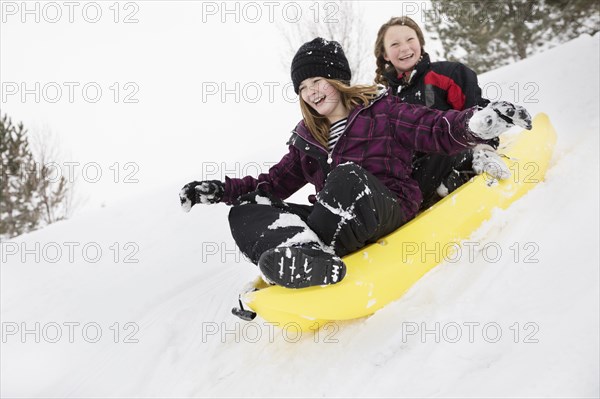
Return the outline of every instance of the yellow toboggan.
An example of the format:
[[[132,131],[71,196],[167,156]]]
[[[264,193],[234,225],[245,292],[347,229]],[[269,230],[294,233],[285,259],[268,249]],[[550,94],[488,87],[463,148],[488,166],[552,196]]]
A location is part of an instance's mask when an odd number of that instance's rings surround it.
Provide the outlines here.
[[[534,118],[532,130],[512,135],[504,134],[498,152],[502,154],[513,175],[508,180],[496,181],[486,174],[479,175],[399,229],[375,243],[343,258],[347,268],[347,274],[341,282],[334,285],[292,289],[276,286],[268,286],[258,279],[253,286],[256,290],[241,294],[240,300],[266,321],[284,327],[289,323],[295,323],[296,328],[303,330],[315,330],[327,322],[356,319],[370,315],[400,297],[425,274],[445,259],[449,259],[483,222],[490,218],[495,208],[505,209],[544,179],[556,141],[556,133],[546,114],[539,114]]]

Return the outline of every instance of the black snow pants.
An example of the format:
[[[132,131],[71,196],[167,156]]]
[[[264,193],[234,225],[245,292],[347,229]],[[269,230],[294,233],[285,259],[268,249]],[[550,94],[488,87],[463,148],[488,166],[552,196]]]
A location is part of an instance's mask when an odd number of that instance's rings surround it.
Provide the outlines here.
[[[433,153],[423,153],[417,152],[413,158],[412,164],[413,170],[411,176],[418,184],[421,190],[423,197],[421,209],[427,209],[442,198],[437,191],[438,187],[442,184],[446,187],[448,194],[471,179],[476,174],[473,170],[473,152],[469,149],[455,155],[449,155]],[[487,144],[496,149],[499,147],[499,138],[487,140]]]
[[[427,154],[421,153],[416,155],[413,160],[413,171],[411,176],[418,184],[423,196],[423,201],[421,205],[421,209],[427,209],[442,198],[437,191],[438,187],[442,184],[448,189],[448,193],[453,191],[473,177],[475,173],[472,169],[472,161],[473,159],[471,151],[466,151],[457,155],[451,156],[440,154]]]
[[[242,253],[256,264],[264,251],[280,246],[307,245],[326,245],[333,249],[337,255],[341,257],[377,240],[395,230],[407,221],[394,194],[373,175],[356,164],[348,163],[335,167],[327,176],[324,187],[317,195],[317,202],[313,205],[304,205],[288,203],[260,190],[241,196],[229,212],[229,221],[232,235]]]

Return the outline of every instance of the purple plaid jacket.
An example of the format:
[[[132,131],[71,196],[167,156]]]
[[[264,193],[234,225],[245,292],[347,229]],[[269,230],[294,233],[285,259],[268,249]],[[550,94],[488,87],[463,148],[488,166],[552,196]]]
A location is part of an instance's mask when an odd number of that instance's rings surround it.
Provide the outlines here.
[[[377,177],[398,197],[399,203],[408,218],[414,217],[422,201],[422,196],[417,183],[411,177],[413,151],[454,154],[484,141],[469,132],[467,124],[475,109],[440,111],[418,105],[403,103],[396,97],[385,93],[367,106],[357,106],[349,115],[346,129],[329,156],[327,150],[314,139],[302,120],[296,127],[290,140],[288,153],[266,173],[260,175],[256,178],[249,176],[242,178],[226,178],[224,195],[221,202],[232,204],[239,196],[260,188],[282,199],[287,198],[308,183],[312,183],[318,193],[324,186],[325,178],[331,169],[337,165],[348,162],[356,163]]]

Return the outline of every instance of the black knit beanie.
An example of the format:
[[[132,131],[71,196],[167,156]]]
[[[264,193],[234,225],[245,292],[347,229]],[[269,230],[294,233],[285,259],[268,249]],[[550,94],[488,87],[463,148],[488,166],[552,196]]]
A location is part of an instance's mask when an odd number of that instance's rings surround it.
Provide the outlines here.
[[[307,78],[318,77],[322,77],[341,81],[349,85],[351,78],[351,72],[348,61],[340,44],[335,41],[328,41],[320,37],[302,45],[294,57],[291,66],[291,76],[295,91],[298,95],[300,83]]]

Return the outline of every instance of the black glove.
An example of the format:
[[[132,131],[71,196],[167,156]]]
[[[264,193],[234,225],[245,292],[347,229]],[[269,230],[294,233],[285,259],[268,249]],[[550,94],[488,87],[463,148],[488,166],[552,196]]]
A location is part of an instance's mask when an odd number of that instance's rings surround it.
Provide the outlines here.
[[[493,102],[482,109],[475,112],[471,117],[468,123],[469,129],[477,136],[484,139],[492,139],[514,126],[519,126],[531,131],[532,126],[531,121],[531,116],[524,107],[503,101]]]
[[[179,194],[182,209],[186,212],[189,212],[192,206],[198,203],[207,204],[212,204],[220,202],[223,196],[225,187],[223,182],[216,180],[211,180],[209,181],[196,181],[186,184],[182,189]]]

